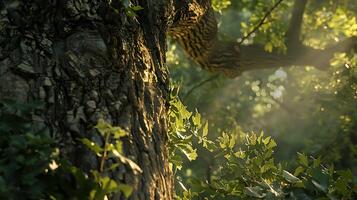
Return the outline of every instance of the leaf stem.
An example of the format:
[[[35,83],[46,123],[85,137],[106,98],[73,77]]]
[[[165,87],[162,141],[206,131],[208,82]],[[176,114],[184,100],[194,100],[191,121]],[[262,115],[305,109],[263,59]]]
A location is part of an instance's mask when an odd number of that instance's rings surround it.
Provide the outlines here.
[[[105,161],[107,157],[107,149],[110,133],[108,132],[106,132],[105,136],[104,147],[103,154],[101,158],[100,167],[100,172],[103,172],[104,171],[104,167]]]

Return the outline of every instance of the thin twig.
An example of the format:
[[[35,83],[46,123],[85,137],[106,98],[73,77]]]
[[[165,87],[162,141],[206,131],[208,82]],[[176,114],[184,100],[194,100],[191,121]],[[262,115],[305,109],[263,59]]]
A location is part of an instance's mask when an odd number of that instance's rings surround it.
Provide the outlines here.
[[[264,24],[265,24],[265,21],[270,14],[278,7],[280,3],[283,3],[281,2],[285,0],[279,0],[278,2],[274,4],[274,6],[270,8],[270,10],[266,13],[265,14],[263,18],[261,20],[258,25],[255,26],[253,30],[249,32],[246,36],[243,37],[239,43],[240,44],[241,44],[247,39],[254,33]]]
[[[101,158],[100,165],[100,170],[98,171],[103,172],[104,170],[104,166],[106,158],[107,160],[108,145],[110,133],[108,132],[106,132],[105,136],[104,147],[103,154]]]
[[[214,80],[215,79],[219,77],[218,73],[217,75],[214,75],[210,77],[209,78],[204,80],[191,88],[187,93],[183,99],[183,101],[187,99],[188,97],[189,96],[190,96],[193,91],[198,88],[209,82]]]

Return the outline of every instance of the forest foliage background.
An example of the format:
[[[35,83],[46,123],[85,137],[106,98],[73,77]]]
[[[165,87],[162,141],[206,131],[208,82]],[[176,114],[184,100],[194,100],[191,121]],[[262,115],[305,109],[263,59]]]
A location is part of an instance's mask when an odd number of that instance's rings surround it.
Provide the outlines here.
[[[183,169],[177,172],[180,181],[185,185],[193,186],[193,191],[204,191],[207,198],[220,199],[243,195],[234,193],[244,193],[244,189],[238,189],[239,182],[234,179],[242,175],[235,172],[241,170],[233,160],[231,164],[226,165],[231,156],[222,149],[229,148],[229,140],[235,140],[237,144],[231,144],[233,151],[249,152],[258,147],[250,147],[250,150],[242,150],[242,145],[249,145],[250,132],[260,133],[264,131],[264,137],[271,137],[277,144],[274,150],[273,161],[281,163],[295,175],[300,175],[301,159],[305,156],[312,160],[317,159],[323,165],[332,167],[339,170],[350,170],[351,194],[356,192],[357,155],[357,57],[355,53],[339,53],[330,61],[333,67],[323,70],[308,66],[299,66],[249,71],[234,79],[230,79],[204,71],[186,58],[182,50],[174,41],[170,41],[167,55],[168,63],[175,86],[179,88],[178,95],[189,111],[197,110],[208,123],[208,138],[215,140],[218,136],[218,151],[213,153],[198,144],[193,145],[197,150],[198,158],[191,162],[184,161]],[[337,1],[329,0],[308,1],[303,19],[301,38],[304,44],[316,48],[322,48],[351,36],[357,36],[357,2],[346,0]],[[248,1],[212,0],[213,7],[219,14],[219,35],[221,39],[239,41],[257,26],[267,12],[278,1]],[[242,44],[262,44],[267,52],[276,51],[285,52],[286,48],[284,36],[289,24],[289,19],[294,1],[284,1],[268,16],[267,21]],[[270,192],[265,193],[262,187],[253,189],[256,198],[269,198]],[[311,186],[310,197],[304,195],[294,198],[301,199],[316,199],[319,190]],[[327,195],[319,197],[323,199],[331,199],[333,195],[328,195],[332,181],[323,186]],[[253,180],[252,186],[261,181],[248,175]],[[349,195],[343,197],[334,197],[348,199],[353,197]],[[244,164],[247,169],[251,161]],[[250,185],[242,179],[243,185]],[[216,192],[221,190],[221,196]],[[226,146],[222,141],[228,142]],[[265,176],[260,174],[256,177]]]

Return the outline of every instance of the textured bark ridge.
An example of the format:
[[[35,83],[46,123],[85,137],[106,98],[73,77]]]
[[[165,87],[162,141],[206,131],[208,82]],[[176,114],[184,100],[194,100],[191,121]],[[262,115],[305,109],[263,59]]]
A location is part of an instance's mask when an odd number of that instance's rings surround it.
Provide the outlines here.
[[[120,1],[114,1],[111,5],[106,1],[69,0],[65,1],[31,0],[33,1],[7,1],[0,3],[0,45],[0,98],[13,98],[24,101],[39,100],[45,102],[43,109],[33,115],[34,120],[41,121],[49,127],[61,148],[61,153],[79,167],[86,170],[98,167],[98,159],[78,142],[77,138],[86,137],[99,143],[104,140],[92,128],[101,117],[110,123],[121,127],[131,133],[124,140],[124,150],[127,156],[136,162],[142,169],[142,174],[135,174],[130,167],[123,165],[112,177],[121,182],[133,186],[134,191],[130,199],[163,199],[168,200],[173,198],[173,190],[172,175],[169,169],[167,147],[167,124],[166,120],[169,79],[165,63],[166,28],[173,6],[170,0],[131,2],[144,8],[137,16],[132,18],[125,15]],[[125,199],[120,194],[112,199]]]

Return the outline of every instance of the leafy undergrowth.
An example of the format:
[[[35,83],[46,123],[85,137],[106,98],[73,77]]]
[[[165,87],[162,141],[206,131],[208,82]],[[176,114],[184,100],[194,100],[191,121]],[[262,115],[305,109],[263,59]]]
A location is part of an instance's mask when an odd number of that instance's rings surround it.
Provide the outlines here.
[[[278,145],[271,137],[267,137],[263,134],[245,133],[239,128],[229,133],[223,132],[217,139],[208,139],[208,122],[203,120],[198,112],[190,113],[174,93],[172,96],[169,122],[170,126],[169,134],[170,142],[170,156],[171,166],[175,175],[177,186],[177,199],[187,200],[192,199],[215,199],[219,200],[240,199],[334,199],[354,199],[357,193],[356,179],[350,170],[335,170],[333,166],[323,164],[321,158],[310,157],[302,153],[297,153],[296,165],[295,169],[289,171],[285,165],[274,161],[274,148]],[[209,167],[209,176],[204,178],[194,175],[198,173],[189,168],[184,164],[186,160],[190,161],[201,158],[195,147],[204,149],[216,164]]]
[[[171,108],[169,115],[169,140],[170,166],[175,175],[177,193],[176,198],[184,200],[195,199],[297,199],[356,199],[356,179],[349,170],[337,170],[325,163],[319,158],[310,157],[302,153],[298,153],[295,169],[290,170],[283,164],[274,161],[274,148],[278,145],[271,137],[267,137],[263,134],[245,133],[239,128],[229,132],[222,132],[218,138],[209,139],[208,123],[197,111],[193,113],[187,110],[174,92],[170,101]],[[12,101],[3,101],[0,105],[0,199],[21,199],[25,194],[28,199],[104,199],[119,192],[128,198],[133,190],[130,186],[116,181],[108,175],[122,164],[128,165],[139,174],[142,170],[132,161],[122,155],[122,144],[120,138],[126,136],[127,132],[118,127],[114,127],[102,120],[98,122],[96,128],[98,132],[105,140],[101,145],[85,138],[80,139],[80,142],[96,154],[99,161],[99,167],[87,173],[74,166],[70,162],[61,157],[55,142],[46,128],[32,122],[31,115],[34,109],[40,109],[40,103],[22,104]],[[206,178],[198,177],[199,172],[189,169],[187,163],[201,158],[200,153],[204,149],[216,164],[210,166],[210,172]],[[108,166],[103,164],[109,159],[118,161]],[[190,175],[184,173],[191,170]]]

